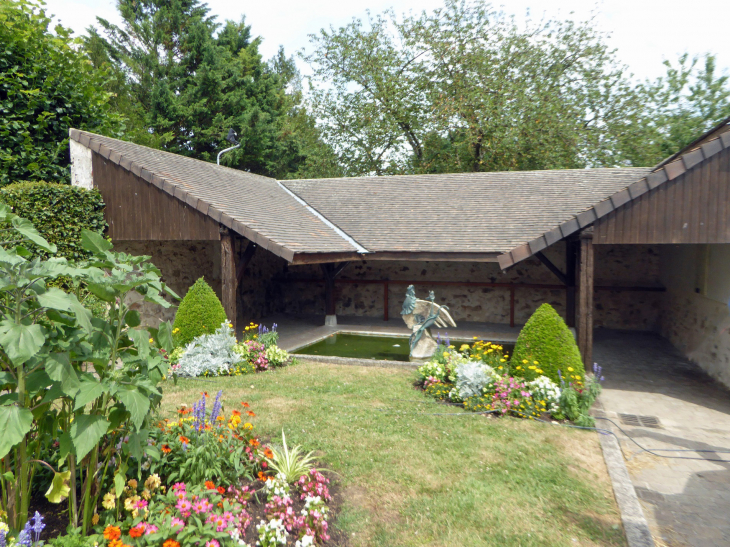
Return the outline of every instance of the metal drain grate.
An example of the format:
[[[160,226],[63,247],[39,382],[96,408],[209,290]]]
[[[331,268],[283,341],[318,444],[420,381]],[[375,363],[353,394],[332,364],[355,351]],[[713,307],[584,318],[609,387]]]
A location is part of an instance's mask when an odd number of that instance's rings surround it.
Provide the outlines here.
[[[654,416],[644,416],[629,414],[619,414],[622,423],[626,425],[637,427],[658,428],[662,428],[661,424],[658,418]]]

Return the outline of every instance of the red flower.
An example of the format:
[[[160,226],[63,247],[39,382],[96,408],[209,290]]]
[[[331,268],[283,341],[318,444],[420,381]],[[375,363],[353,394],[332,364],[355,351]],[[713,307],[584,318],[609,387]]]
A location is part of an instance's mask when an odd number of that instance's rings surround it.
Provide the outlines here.
[[[166,454],[171,452],[172,450],[168,444],[164,444],[161,448],[162,452]]]
[[[215,484],[211,481],[205,481],[205,487],[210,490],[215,490],[216,488]]]
[[[255,417],[256,416],[254,412],[249,410],[250,411],[247,411],[248,416],[253,417]]]
[[[241,403],[244,408],[249,408],[250,406],[247,402],[243,402]]]
[[[217,489],[218,493],[222,495],[225,494],[225,488],[221,486],[220,485]]]

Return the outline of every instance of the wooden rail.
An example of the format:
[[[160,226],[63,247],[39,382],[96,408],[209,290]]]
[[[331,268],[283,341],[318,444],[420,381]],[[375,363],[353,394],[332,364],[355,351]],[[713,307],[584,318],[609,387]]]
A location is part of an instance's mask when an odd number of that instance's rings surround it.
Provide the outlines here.
[[[510,294],[510,326],[515,327],[515,293],[517,289],[567,290],[568,286],[556,284],[508,283],[476,282],[463,281],[430,281],[398,280],[339,279],[335,279],[335,284],[379,284],[383,286],[383,300],[384,312],[383,320],[388,321],[389,288],[391,284],[399,285],[442,286],[465,286],[499,288],[509,289]],[[595,286],[594,290],[623,292],[627,291],[642,292],[666,292],[665,287],[619,286]],[[292,278],[290,279],[277,279],[277,281],[302,283],[324,283],[324,279],[304,278]]]

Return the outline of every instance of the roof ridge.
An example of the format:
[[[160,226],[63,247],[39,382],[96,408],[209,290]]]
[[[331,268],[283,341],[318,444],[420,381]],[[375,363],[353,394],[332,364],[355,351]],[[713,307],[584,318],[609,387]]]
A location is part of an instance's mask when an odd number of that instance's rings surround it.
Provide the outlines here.
[[[506,269],[514,264],[531,256],[573,233],[592,224],[613,211],[663,184],[675,179],[693,167],[726,149],[730,149],[730,132],[726,132],[695,149],[680,155],[676,160],[658,167],[646,176],[631,184],[558,226],[539,237],[502,254],[498,258],[501,269]]]

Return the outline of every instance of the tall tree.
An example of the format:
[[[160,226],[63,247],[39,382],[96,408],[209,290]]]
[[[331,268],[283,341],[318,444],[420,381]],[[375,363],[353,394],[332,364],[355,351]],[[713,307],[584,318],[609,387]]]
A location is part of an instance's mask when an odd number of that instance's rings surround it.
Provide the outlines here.
[[[715,55],[707,54],[703,58],[695,57],[690,58],[688,54],[682,54],[675,64],[665,60],[666,74],[655,81],[645,84],[648,108],[647,125],[649,134],[640,153],[647,155],[647,163],[655,163],[662,159],[675,153],[692,142],[700,135],[730,116],[730,87],[727,74],[718,73]]]
[[[360,20],[310,37],[314,49],[306,58],[313,68],[311,98],[325,137],[331,142],[351,174],[567,168],[627,164],[630,160],[625,151],[636,130],[633,122],[642,118],[642,100],[600,33],[593,30],[590,24],[551,20],[521,24],[479,1],[446,0],[445,6],[430,13],[400,18],[391,11],[369,19],[367,26]]]
[[[87,47],[98,52],[98,62],[110,62],[124,77],[124,86],[132,98],[130,117],[138,127],[130,132],[135,140],[180,154],[214,162],[218,152],[230,146],[224,139],[230,127],[237,132],[242,147],[225,155],[221,161],[226,165],[253,172],[282,178],[299,167],[306,157],[300,142],[292,135],[289,118],[294,104],[286,89],[287,77],[262,60],[259,50],[260,39],[252,37],[250,28],[243,19],[239,22],[227,21],[221,26],[210,16],[208,7],[195,0],[118,0],[118,8],[123,20],[121,27],[99,18],[104,37],[91,35]]]
[[[0,187],[19,180],[43,180],[55,182],[69,182],[69,156],[68,133],[70,126],[115,136],[121,129],[121,116],[107,108],[112,95],[104,90],[107,74],[92,67],[87,56],[79,50],[79,42],[70,37],[71,31],[58,25],[51,34],[49,27],[51,21],[38,4],[25,0],[15,0],[11,2],[0,2],[0,112]]]

